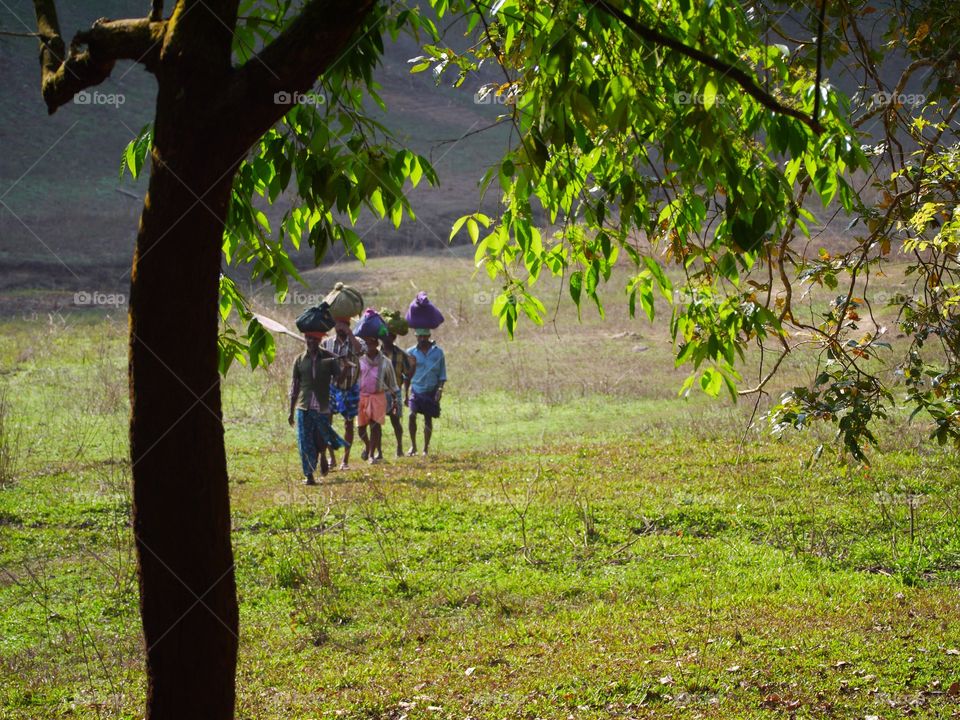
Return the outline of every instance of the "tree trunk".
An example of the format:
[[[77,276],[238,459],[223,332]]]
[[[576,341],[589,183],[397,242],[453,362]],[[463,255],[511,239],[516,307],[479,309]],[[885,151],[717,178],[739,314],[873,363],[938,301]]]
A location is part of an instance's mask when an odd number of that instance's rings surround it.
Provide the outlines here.
[[[238,613],[230,534],[231,523],[218,368],[218,295],[222,239],[232,180],[239,159],[218,144],[218,132],[195,124],[201,106],[193,113],[175,83],[160,83],[150,181],[138,234],[131,282],[129,366],[132,413],[130,431],[134,492],[133,511],[148,678],[147,719],[152,720],[219,720],[234,717],[234,682],[238,643]]]

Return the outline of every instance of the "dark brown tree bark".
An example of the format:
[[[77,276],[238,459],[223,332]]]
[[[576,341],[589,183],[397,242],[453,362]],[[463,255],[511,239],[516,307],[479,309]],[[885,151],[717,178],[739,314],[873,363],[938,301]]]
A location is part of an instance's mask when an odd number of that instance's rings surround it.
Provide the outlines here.
[[[60,33],[53,0],[35,0],[41,44],[42,95],[51,113],[85,87],[104,81],[117,58],[137,58],[157,77],[158,89],[149,187],[141,218],[133,263],[129,312],[130,440],[134,491],[133,521],[137,551],[148,685],[147,716],[150,720],[217,720],[233,718],[239,625],[234,568],[230,536],[231,521],[218,370],[218,301],[222,243],[233,177],[250,146],[289,109],[272,101],[276,92],[303,92],[341,54],[373,5],[373,1],[311,0],[283,34],[243,68],[231,67],[231,47],[237,0],[179,0],[168,19],[101,21],[77,37],[68,54]]]
[[[152,173],[134,256],[130,298],[130,385],[132,409],[130,435],[134,482],[134,528],[139,560],[142,622],[147,653],[148,718],[232,718],[238,637],[238,615],[230,534],[230,515],[217,357],[218,314],[217,309],[222,237],[235,159],[227,156],[224,149],[201,141],[202,134],[158,103]]]

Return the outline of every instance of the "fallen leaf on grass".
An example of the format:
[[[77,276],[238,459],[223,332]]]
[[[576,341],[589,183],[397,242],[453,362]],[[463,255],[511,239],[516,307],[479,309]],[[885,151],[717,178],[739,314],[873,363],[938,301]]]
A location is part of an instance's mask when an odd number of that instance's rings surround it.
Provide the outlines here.
[[[954,681],[949,687],[947,691],[947,695],[951,697],[956,697],[960,696],[960,682]]]

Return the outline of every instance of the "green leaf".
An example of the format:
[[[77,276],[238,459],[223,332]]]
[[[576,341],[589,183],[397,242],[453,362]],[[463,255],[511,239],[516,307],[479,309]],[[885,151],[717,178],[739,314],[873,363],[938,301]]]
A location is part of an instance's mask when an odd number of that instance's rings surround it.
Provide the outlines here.
[[[723,377],[720,372],[712,368],[707,368],[702,374],[700,380],[700,385],[702,390],[711,397],[717,397],[723,384]]]
[[[349,228],[344,227],[342,229],[342,239],[348,251],[364,265],[366,260],[365,248],[361,239],[354,231]]]
[[[452,227],[448,240],[448,241],[452,241],[453,239],[465,223],[472,215],[464,215],[456,220]]]
[[[569,288],[570,294],[579,311],[583,284],[583,272],[578,270],[572,273],[569,280]]]
[[[129,170],[130,174],[134,179],[138,178],[145,163],[146,157],[152,146],[153,135],[152,126],[148,124],[143,127],[134,139],[130,141],[126,147],[124,152],[120,170],[120,177],[122,178],[125,170]]]
[[[703,105],[706,110],[710,110],[716,103],[717,99],[717,87],[715,83],[712,79],[708,79],[703,87]]]

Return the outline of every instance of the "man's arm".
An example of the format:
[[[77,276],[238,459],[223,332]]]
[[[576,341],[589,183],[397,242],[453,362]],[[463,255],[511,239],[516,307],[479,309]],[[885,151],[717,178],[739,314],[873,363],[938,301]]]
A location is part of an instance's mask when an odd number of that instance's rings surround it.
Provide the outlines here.
[[[350,345],[353,350],[354,354],[362,354],[364,350],[364,346],[357,337],[350,332],[349,337]]]
[[[407,361],[407,372],[405,373],[404,380],[405,402],[409,402],[410,388],[411,382],[416,371],[417,361],[415,357],[410,353],[406,353]]]
[[[438,388],[436,394],[437,401],[439,401],[441,397],[445,383],[447,379],[445,363],[445,355],[441,349],[441,356],[439,364]]]
[[[331,353],[328,353],[329,357],[323,361],[330,370],[331,375],[331,379],[336,378],[340,373],[340,360],[336,356]]]
[[[293,370],[290,389],[288,423],[292,426],[294,423],[294,412],[296,400],[299,393],[299,383],[298,360],[295,360],[293,366]]]
[[[399,388],[395,372],[393,367],[393,363],[385,356],[381,355],[383,359],[381,366],[384,371],[384,385],[391,393],[395,393]]]

